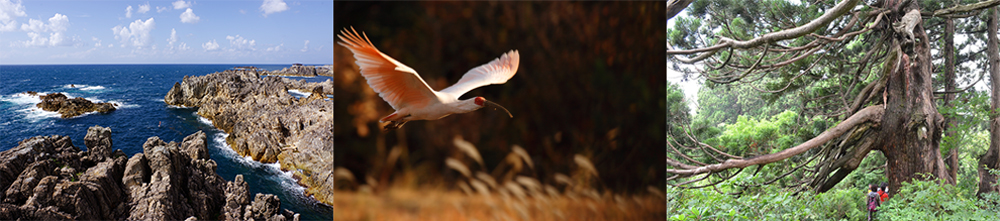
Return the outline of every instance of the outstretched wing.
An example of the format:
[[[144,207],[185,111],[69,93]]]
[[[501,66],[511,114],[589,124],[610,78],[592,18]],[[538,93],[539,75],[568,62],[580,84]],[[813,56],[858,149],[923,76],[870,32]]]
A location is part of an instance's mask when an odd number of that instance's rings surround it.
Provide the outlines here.
[[[339,44],[351,50],[357,60],[356,64],[360,67],[362,76],[366,77],[368,85],[396,110],[413,105],[420,106],[425,105],[437,97],[431,89],[413,69],[380,52],[365,35],[363,39],[352,27],[350,32],[344,29],[338,37],[341,41]]]
[[[519,55],[517,49],[504,54],[499,58],[488,63],[472,69],[468,72],[455,84],[439,92],[448,93],[457,98],[466,93],[476,88],[492,84],[502,84],[515,75],[519,64]]]

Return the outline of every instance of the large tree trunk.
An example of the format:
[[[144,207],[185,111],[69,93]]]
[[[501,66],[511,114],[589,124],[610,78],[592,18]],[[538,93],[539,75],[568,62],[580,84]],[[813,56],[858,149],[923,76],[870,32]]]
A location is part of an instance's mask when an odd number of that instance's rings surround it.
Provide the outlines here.
[[[929,174],[928,179],[949,177],[939,150],[940,131],[944,119],[937,111],[932,99],[933,89],[932,82],[929,40],[922,26],[921,16],[902,16],[903,18],[899,23],[916,22],[912,31],[913,43],[906,43],[907,33],[897,33],[899,37],[893,44],[893,49],[897,58],[888,58],[886,68],[891,68],[888,75],[886,110],[881,121],[881,142],[876,145],[876,149],[882,151],[887,158],[888,176],[891,196],[898,191],[902,183],[915,179],[925,179],[917,174]],[[914,1],[911,5],[899,13],[905,13],[919,8]]]
[[[948,17],[945,22],[945,31],[944,35],[945,47],[945,69],[944,80],[946,93],[943,100],[943,105],[950,107],[955,105],[951,102],[955,99],[955,94],[950,92],[955,90],[955,78],[956,72],[955,68],[956,59],[955,55],[954,38],[955,28],[954,19]],[[948,181],[952,184],[957,184],[958,160],[958,152],[957,145],[954,145],[950,150],[948,156],[945,161],[949,168],[949,174]],[[953,128],[953,119],[949,118],[945,118],[945,123],[942,129],[947,137],[955,137],[955,132]]]
[[[1000,191],[1000,187],[996,186],[997,176],[990,173],[990,169],[1000,169],[1000,137],[1000,116],[998,116],[997,109],[1000,108],[1000,43],[997,38],[998,26],[998,18],[996,8],[991,8],[988,23],[988,28],[987,32],[988,38],[987,52],[988,54],[992,89],[991,92],[991,100],[990,123],[990,133],[991,141],[989,149],[979,159],[979,164],[977,168],[980,179],[978,195],[989,192],[996,192]]]

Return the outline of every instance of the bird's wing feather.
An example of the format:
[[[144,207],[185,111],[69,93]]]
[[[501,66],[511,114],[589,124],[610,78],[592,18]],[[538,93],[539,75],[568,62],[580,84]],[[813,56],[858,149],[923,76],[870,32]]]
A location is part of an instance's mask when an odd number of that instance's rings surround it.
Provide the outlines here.
[[[492,84],[502,84],[514,76],[518,68],[519,62],[519,56],[518,51],[514,50],[504,54],[499,58],[488,63],[472,69],[465,74],[457,83],[440,91],[443,93],[448,93],[457,98],[466,93],[476,88]]]
[[[363,76],[367,79],[368,85],[396,110],[409,106],[422,106],[437,98],[432,90],[413,69],[380,52],[365,35],[363,38],[352,28],[350,33],[346,29],[337,37],[343,42],[337,42],[352,51]]]

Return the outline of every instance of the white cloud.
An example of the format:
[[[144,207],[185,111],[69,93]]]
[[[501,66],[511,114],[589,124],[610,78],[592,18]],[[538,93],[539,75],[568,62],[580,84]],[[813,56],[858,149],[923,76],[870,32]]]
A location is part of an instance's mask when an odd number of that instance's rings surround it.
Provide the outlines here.
[[[265,50],[269,52],[276,51],[280,51],[282,46],[284,45],[282,44],[279,45],[274,47],[269,47]]]
[[[191,4],[182,0],[179,0],[172,3],[174,9],[182,9],[191,7]]]
[[[0,0],[0,32],[15,31],[17,27],[17,21],[14,20],[14,17],[21,17],[26,16],[25,10],[20,0],[13,2],[9,0]]]
[[[178,46],[178,50],[183,51],[189,50],[190,48],[186,45],[188,44],[181,42]]]
[[[246,10],[242,9],[241,9],[238,11],[242,14],[246,14]]]
[[[47,44],[48,39],[44,37],[42,37],[39,33],[33,32],[28,32],[27,34],[31,40],[29,41],[25,41],[22,43],[26,46],[43,46]]]
[[[172,28],[170,38],[167,40],[169,44],[170,45],[172,46],[178,39],[176,34],[176,30]]]
[[[133,8],[132,6],[128,6],[126,9],[126,17],[129,18],[132,16],[132,12]]]
[[[57,13],[49,19],[47,24],[41,20],[29,19],[29,23],[21,25],[21,30],[27,32],[28,37],[32,40],[20,42],[25,46],[71,46],[82,41],[77,38],[70,38],[63,33],[69,28],[69,20],[67,16]],[[48,32],[50,37],[46,38],[42,34]]]
[[[164,11],[171,9],[167,7],[156,6],[156,10],[159,14],[160,13]]]
[[[300,50],[303,52],[309,51],[308,50],[308,45],[310,42],[309,40],[305,40],[304,47],[304,48]]]
[[[96,44],[95,42],[94,47],[101,47],[102,45],[102,41],[99,39],[95,37],[92,37],[92,41],[96,41]]]
[[[13,31],[17,29],[17,22],[15,21],[9,21],[11,22],[4,23],[0,22],[0,32],[4,32]]]
[[[257,50],[254,48],[255,44],[255,40],[249,40],[242,37],[238,35],[234,36],[227,36],[226,39],[230,41],[230,48],[233,50]]]
[[[187,8],[185,12],[180,15],[181,22],[184,23],[197,23],[200,19],[200,17],[196,16],[191,8]]]
[[[49,30],[53,31],[54,32],[60,32],[64,31],[68,28],[69,24],[69,20],[67,16],[65,15],[60,14],[56,13],[53,17],[49,19]]]
[[[75,43],[80,41],[77,39],[70,38],[63,33],[61,32],[53,32],[55,33],[50,33],[49,42],[51,46],[71,46],[75,44]]]
[[[139,5],[138,8],[137,12],[140,13],[145,13],[151,10],[149,3],[148,2],[144,5]]]
[[[213,39],[212,41],[204,43],[202,46],[206,51],[211,51],[218,50],[219,48],[219,44]]]
[[[31,32],[43,32],[47,31],[47,28],[43,21],[39,21],[41,20],[30,19],[29,22],[21,25],[21,29],[22,31]]]
[[[282,0],[264,0],[263,4],[260,7],[261,11],[264,12],[265,17],[269,14],[285,11],[289,9],[286,3]]]
[[[127,43],[131,43],[132,46],[141,47],[148,46],[151,42],[150,31],[155,28],[155,23],[154,18],[143,21],[140,19],[133,22],[127,27],[120,26],[115,26],[112,30],[115,35],[115,39],[121,40],[122,42],[121,46],[124,47]]]
[[[110,48],[114,47],[114,44],[108,44],[109,49]]]

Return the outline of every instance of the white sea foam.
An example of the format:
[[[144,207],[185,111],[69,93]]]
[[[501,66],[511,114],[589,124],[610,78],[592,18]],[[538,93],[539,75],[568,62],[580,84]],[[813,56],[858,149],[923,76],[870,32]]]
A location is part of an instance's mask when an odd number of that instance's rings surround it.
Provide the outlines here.
[[[66,84],[61,87],[63,88],[81,88],[89,86],[90,85],[80,84]]]
[[[199,115],[196,114],[198,113],[192,113],[196,116],[197,116],[199,121],[210,126],[214,126],[212,121]]]
[[[88,86],[86,87],[80,88],[80,90],[88,91],[91,90],[101,90],[106,89],[105,87],[101,86]]]
[[[225,139],[230,135],[224,132],[220,132],[215,134],[212,138],[215,144],[213,147],[217,148],[222,155],[244,166],[251,168],[263,168],[269,173],[275,175],[268,178],[279,183],[284,189],[293,195],[299,195],[299,197],[306,197],[303,195],[305,188],[299,185],[295,179],[291,171],[281,171],[279,163],[262,163],[254,160],[249,156],[241,156],[226,143]]]
[[[113,100],[107,102],[113,104],[119,109],[127,108],[131,108],[140,107],[140,105],[135,104],[131,104],[119,101]]]
[[[289,89],[288,92],[289,94],[297,98],[309,97],[313,93],[309,92],[304,92],[299,90],[293,89]]]
[[[29,104],[33,105],[41,102],[41,100],[39,96],[30,95],[26,93],[17,93],[17,94],[6,96],[0,96],[0,100],[10,102],[19,105],[24,105]],[[38,94],[42,94],[44,93],[40,93]]]
[[[85,91],[100,90],[106,89],[105,87],[98,85],[95,86],[83,84],[67,84],[62,86],[62,88],[71,89],[76,89]]]
[[[23,114],[24,118],[25,119],[31,122],[36,122],[48,118],[57,118],[61,117],[61,113],[45,111],[35,106],[42,101],[39,96],[32,95],[25,93],[16,93],[18,94],[0,96],[0,101],[12,102],[17,108],[16,112]],[[38,93],[42,95],[47,93]]]

